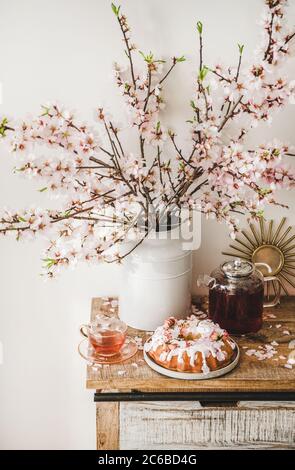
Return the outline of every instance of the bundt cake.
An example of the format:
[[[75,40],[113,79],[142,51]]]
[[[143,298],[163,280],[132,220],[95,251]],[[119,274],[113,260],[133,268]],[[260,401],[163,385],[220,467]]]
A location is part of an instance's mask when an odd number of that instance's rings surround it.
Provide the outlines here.
[[[236,354],[236,345],[229,337],[228,333],[209,319],[201,319],[194,315],[192,315],[186,319],[177,319],[173,317],[168,318],[163,325],[157,328],[145,346],[146,353],[158,364],[168,369],[177,371],[186,372],[202,373],[206,374],[226,366],[233,361]]]

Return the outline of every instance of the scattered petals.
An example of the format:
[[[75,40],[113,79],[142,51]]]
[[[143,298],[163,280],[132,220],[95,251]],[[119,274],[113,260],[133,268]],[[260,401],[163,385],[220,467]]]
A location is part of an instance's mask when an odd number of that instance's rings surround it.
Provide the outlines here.
[[[137,346],[139,350],[143,350],[143,338],[138,336],[135,336],[134,339]]]
[[[246,351],[246,355],[251,356],[255,354],[256,352],[256,350],[254,349],[250,349]]]
[[[295,364],[295,350],[291,351],[288,357],[288,361],[286,361],[290,364]]]

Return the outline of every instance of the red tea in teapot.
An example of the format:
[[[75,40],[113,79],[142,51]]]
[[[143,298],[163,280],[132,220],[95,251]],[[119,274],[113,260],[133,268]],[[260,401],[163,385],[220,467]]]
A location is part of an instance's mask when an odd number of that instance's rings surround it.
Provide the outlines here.
[[[261,328],[262,324],[263,300],[264,288],[253,292],[237,291],[233,295],[229,291],[214,289],[210,290],[209,297],[209,315],[211,319],[232,334],[243,334],[252,332],[256,332]]]
[[[262,327],[262,320],[264,293],[264,284],[262,274],[256,270],[254,264],[244,261],[236,260],[227,262],[211,273],[211,281],[209,287],[209,317],[215,322],[232,334],[236,334],[255,333]]]

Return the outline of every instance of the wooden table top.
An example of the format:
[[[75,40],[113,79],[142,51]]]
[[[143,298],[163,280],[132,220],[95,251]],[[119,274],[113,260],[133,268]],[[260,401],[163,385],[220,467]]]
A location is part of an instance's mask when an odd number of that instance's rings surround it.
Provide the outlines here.
[[[142,350],[138,351],[134,357],[123,363],[98,367],[87,365],[87,377],[86,384],[87,388],[107,392],[115,391],[122,392],[132,391],[151,392],[289,392],[295,390],[295,366],[291,369],[285,367],[289,352],[288,343],[295,338],[295,297],[285,297],[279,307],[265,310],[263,328],[256,334],[239,337],[234,337],[240,348],[241,357],[238,366],[232,371],[223,377],[197,381],[172,379],[159,374],[151,369],[143,360]],[[278,353],[271,358],[259,361],[257,357],[247,355],[246,350],[251,349],[259,350],[263,345],[271,343],[273,340],[279,344],[274,346]],[[93,298],[91,318],[102,312],[113,315],[117,315],[116,308],[111,308],[107,302],[100,298]],[[149,336],[144,332],[128,328],[128,335],[142,337],[144,341]],[[275,318],[268,317],[275,314]]]

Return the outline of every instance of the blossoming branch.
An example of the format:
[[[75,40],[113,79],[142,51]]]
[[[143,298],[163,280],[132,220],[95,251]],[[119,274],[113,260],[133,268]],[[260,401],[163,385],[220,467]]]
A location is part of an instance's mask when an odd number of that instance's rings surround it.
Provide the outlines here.
[[[112,8],[122,34],[128,66],[114,65],[115,82],[125,102],[130,125],[136,134],[138,144],[131,150],[124,145],[121,137],[122,131],[107,110],[100,107],[95,111],[100,130],[80,123],[73,113],[56,104],[43,106],[39,117],[11,123],[4,116],[0,125],[0,133],[17,158],[17,173],[40,181],[40,191],[60,196],[60,210],[44,210],[32,208],[16,211],[4,209],[0,215],[0,234],[16,233],[17,239],[31,238],[41,233],[50,241],[43,257],[49,277],[58,272],[61,267],[74,265],[79,261],[120,261],[138,246],[148,234],[147,226],[158,227],[162,220],[180,211],[184,207],[201,210],[205,215],[227,223],[233,235],[238,229],[238,214],[247,214],[255,218],[263,216],[264,204],[277,204],[274,194],[276,189],[294,187],[294,171],[284,164],[285,155],[292,155],[293,150],[277,141],[251,148],[247,144],[248,133],[261,122],[271,122],[273,113],[295,99],[295,81],[289,81],[283,72],[283,66],[290,58],[294,32],[289,30],[286,21],[287,0],[265,0],[265,10],[261,21],[262,40],[256,52],[255,61],[250,64],[243,64],[244,45],[238,45],[237,65],[228,67],[221,64],[210,66],[206,63],[202,23],[198,22],[196,27],[199,44],[199,64],[197,74],[195,95],[191,102],[192,116],[188,123],[191,134],[191,150],[184,150],[175,131],[164,127],[162,116],[164,108],[163,87],[175,68],[185,61],[185,56],[173,57],[167,62],[151,53],[143,53],[133,44],[127,18],[114,3]],[[136,241],[129,251],[122,252],[121,243],[132,235]],[[45,146],[53,150],[50,159],[38,150]]]

